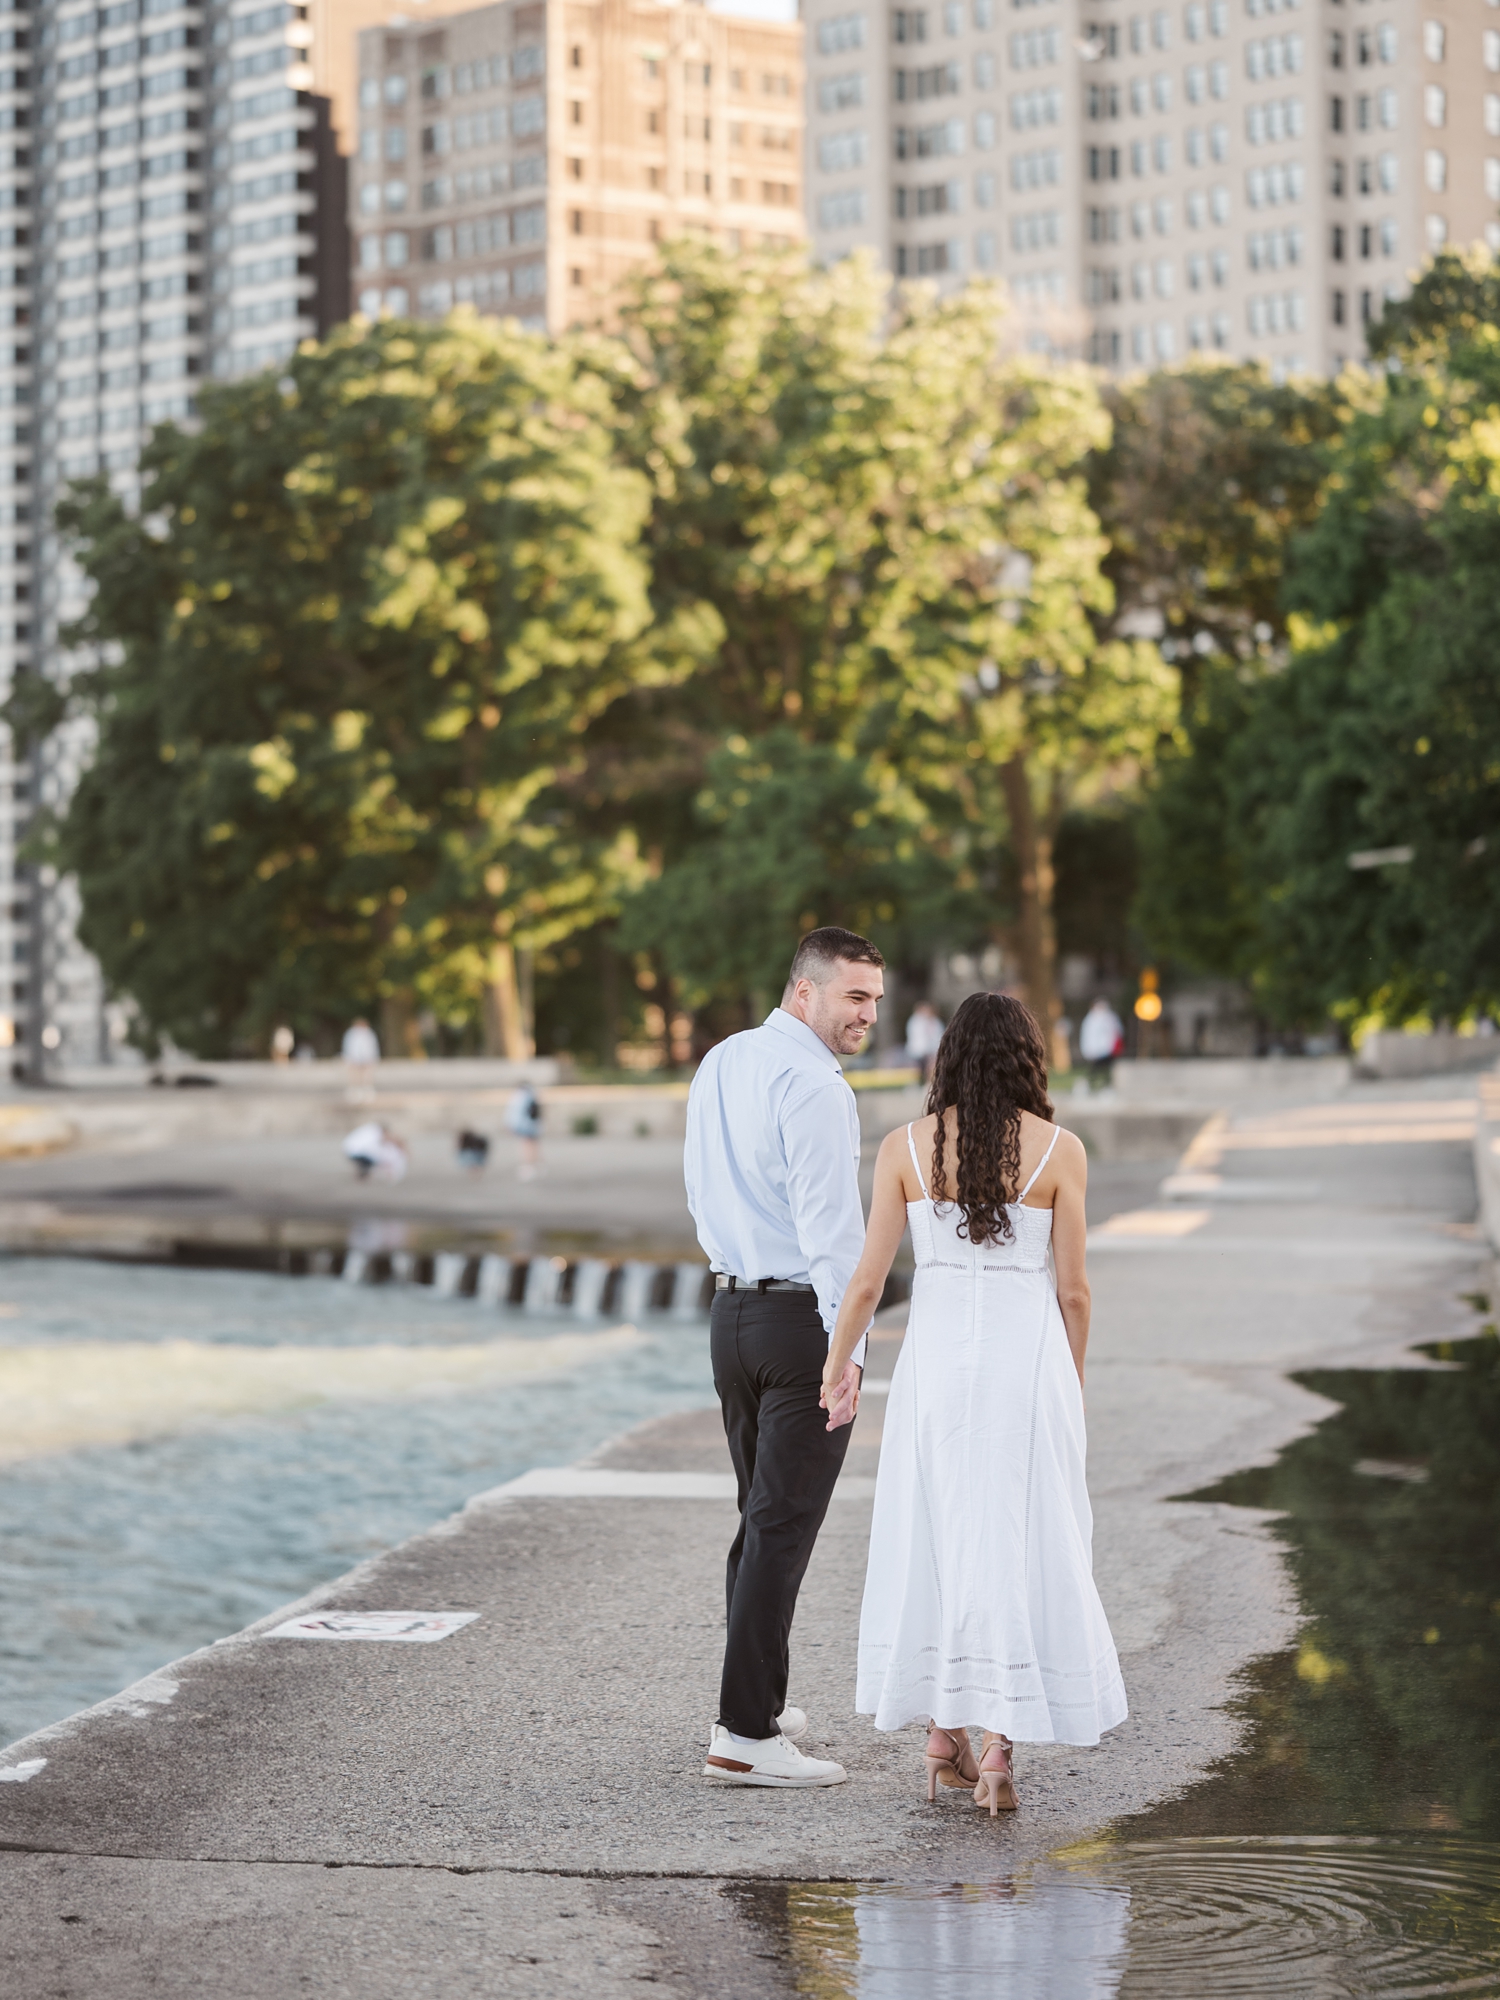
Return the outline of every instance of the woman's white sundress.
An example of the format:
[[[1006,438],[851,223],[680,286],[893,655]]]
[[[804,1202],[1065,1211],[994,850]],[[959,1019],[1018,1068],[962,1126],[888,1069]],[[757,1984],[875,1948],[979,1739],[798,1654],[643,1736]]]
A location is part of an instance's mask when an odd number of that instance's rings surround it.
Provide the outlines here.
[[[1090,1745],[1126,1717],[1127,1705],[1114,1644],[1092,1576],[1092,1514],[1086,1486],[1084,1405],[1048,1263],[1053,1211],[1022,1205],[1057,1140],[1008,1211],[1013,1237],[977,1246],[958,1234],[963,1214],[956,1204],[929,1199],[909,1127],[908,1142],[925,1198],[907,1204],[916,1267],[907,1334],[894,1371],[883,1430],[858,1652],[857,1709],[885,1731],[930,1718],[942,1727],[982,1726],[1021,1741]]]

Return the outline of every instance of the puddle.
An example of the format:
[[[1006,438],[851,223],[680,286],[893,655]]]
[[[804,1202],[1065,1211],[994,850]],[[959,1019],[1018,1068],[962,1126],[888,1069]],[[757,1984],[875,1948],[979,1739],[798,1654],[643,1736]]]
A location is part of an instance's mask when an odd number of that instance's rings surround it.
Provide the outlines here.
[[[778,1934],[793,1991],[821,2000],[976,2000],[980,1995],[1025,2000],[1253,2000],[1275,1995],[1416,2000],[1500,1994],[1500,1850],[1488,1845],[1413,1846],[1395,1841],[1331,1839],[1129,1842],[1036,1865],[1008,1883],[929,1889],[830,1884],[735,1889],[734,1900],[759,1928]]]
[[[1109,1835],[991,1883],[928,1888],[857,1884],[737,1885],[728,1894],[777,1946],[792,1991],[822,2000],[967,2000],[1011,1995],[1013,2000],[1237,2000],[1237,1996],[1428,2000],[1428,1996],[1500,1996],[1500,1339],[1490,1326],[1474,1338],[1420,1349],[1447,1368],[1304,1372],[1294,1378],[1342,1407],[1268,1467],[1238,1474],[1190,1497],[1273,1510],[1306,1618],[1295,1648],[1247,1667],[1235,1704],[1247,1727],[1244,1746],[1183,1797],[1118,1825]]]
[[[1342,1408],[1267,1467],[1237,1474],[1191,1497],[1279,1510],[1273,1531],[1284,1546],[1306,1621],[1292,1651],[1254,1661],[1244,1672],[1235,1706],[1249,1726],[1244,1748],[1217,1766],[1210,1781],[1121,1829],[1137,1836],[1442,1832],[1500,1841],[1500,1337],[1490,1327],[1474,1338],[1422,1347],[1444,1370],[1307,1371],[1293,1378]]]

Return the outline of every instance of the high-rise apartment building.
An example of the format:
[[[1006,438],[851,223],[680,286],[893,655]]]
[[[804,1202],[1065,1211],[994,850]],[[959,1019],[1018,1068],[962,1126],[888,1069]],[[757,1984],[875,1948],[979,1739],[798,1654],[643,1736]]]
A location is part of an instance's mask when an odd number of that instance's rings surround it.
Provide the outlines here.
[[[0,442],[0,695],[27,673],[65,681],[73,667],[61,634],[84,606],[81,581],[55,531],[54,508],[71,480],[101,473],[132,495],[139,447],[157,421],[191,419],[199,380],[243,374],[273,362],[347,313],[346,198],[326,100],[312,92],[313,33],[305,5],[269,0],[110,0],[104,5],[48,0],[31,8],[0,6],[0,201],[7,254],[0,268],[0,396],[13,414]],[[113,1037],[97,967],[75,942],[75,889],[17,858],[34,810],[63,804],[89,747],[84,725],[70,721],[41,743],[6,745],[0,777],[0,1041],[14,1040],[17,1062],[36,1075],[52,1056],[76,1064],[109,1058]]]
[[[623,276],[675,233],[701,229],[729,246],[788,241],[802,234],[802,72],[800,27],[644,0],[502,0],[467,12],[365,30],[359,37],[359,153],[349,181],[358,309],[437,317],[464,302],[541,330],[608,318]]]
[[[978,272],[1006,281],[1031,339],[1120,370],[1171,363],[1195,351],[1263,357],[1282,370],[1328,371],[1364,352],[1363,327],[1443,243],[1500,242],[1500,12],[1487,0],[1183,0],[1132,7],[1127,0],[935,0],[913,7],[807,0],[809,217],[815,251],[826,259],[869,244],[891,271],[953,285]]]

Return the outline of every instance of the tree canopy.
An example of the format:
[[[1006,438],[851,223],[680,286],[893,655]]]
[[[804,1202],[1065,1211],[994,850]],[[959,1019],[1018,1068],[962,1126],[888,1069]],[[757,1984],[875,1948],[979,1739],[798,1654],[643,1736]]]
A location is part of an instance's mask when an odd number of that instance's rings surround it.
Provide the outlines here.
[[[154,1030],[204,1052],[263,1036],[278,1015],[337,1019],[378,998],[504,995],[508,945],[587,923],[636,871],[627,842],[601,843],[562,803],[583,730],[628,686],[678,665],[651,613],[641,537],[648,483],[617,454],[609,382],[574,351],[461,317],[446,327],[350,327],[295,357],[285,373],[203,390],[199,429],[160,428],[144,455],[142,506],[133,514],[99,481],[66,503],[61,525],[76,537],[95,592],[73,639],[96,657],[73,688],[98,714],[99,746],[61,828],[56,854],[81,880],[84,941]]]
[[[1371,346],[1389,365],[1379,376],[1345,378],[1340,430],[1313,455],[1322,473],[1310,524],[1288,541],[1281,592],[1291,642],[1288,656],[1247,673],[1233,665],[1198,690],[1176,748],[1161,761],[1145,830],[1144,923],[1185,964],[1247,978],[1268,1014],[1281,1020],[1462,1018],[1500,1008],[1500,708],[1492,607],[1500,554],[1500,284],[1486,255],[1440,257],[1377,331]]]

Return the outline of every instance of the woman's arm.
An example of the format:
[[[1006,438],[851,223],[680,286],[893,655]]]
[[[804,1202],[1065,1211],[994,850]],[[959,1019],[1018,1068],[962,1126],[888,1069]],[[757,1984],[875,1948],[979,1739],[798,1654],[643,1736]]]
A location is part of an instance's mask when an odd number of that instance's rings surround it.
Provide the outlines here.
[[[869,1325],[906,1225],[906,1197],[901,1170],[901,1143],[905,1130],[887,1135],[878,1155],[864,1250],[843,1297],[825,1367],[820,1403],[831,1411],[836,1392],[857,1343]],[[828,1429],[837,1428],[831,1414]]]
[[[1056,1144],[1057,1182],[1054,1193],[1052,1242],[1057,1282],[1057,1295],[1073,1360],[1082,1386],[1092,1298],[1086,1271],[1086,1230],[1085,1207],[1087,1160],[1083,1145],[1075,1135],[1064,1131]]]

